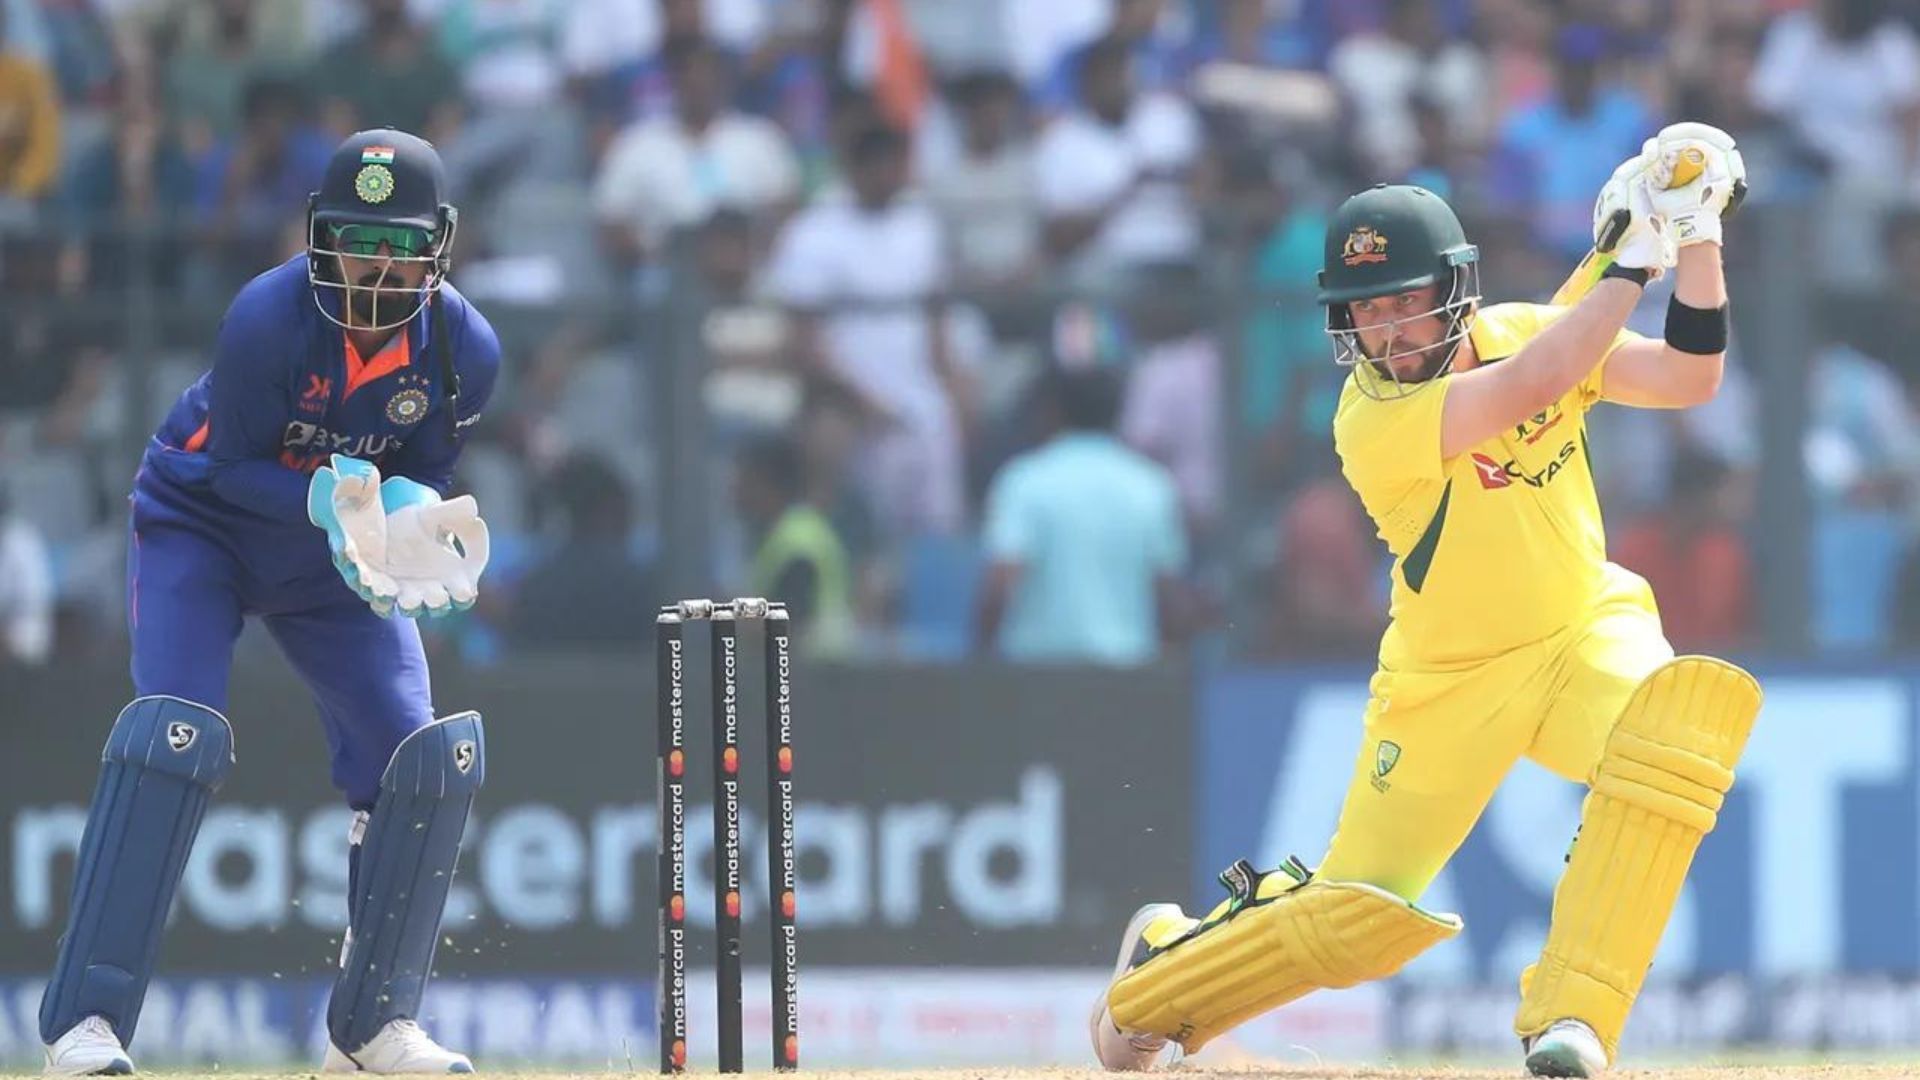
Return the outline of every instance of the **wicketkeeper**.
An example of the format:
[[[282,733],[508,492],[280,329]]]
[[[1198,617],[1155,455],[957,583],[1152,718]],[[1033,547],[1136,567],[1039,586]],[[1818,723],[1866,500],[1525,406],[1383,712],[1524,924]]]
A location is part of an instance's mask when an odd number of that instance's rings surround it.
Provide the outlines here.
[[[1711,830],[1762,701],[1751,675],[1716,658],[1673,655],[1647,582],[1607,560],[1584,417],[1601,400],[1641,408],[1685,408],[1711,400],[1720,383],[1729,327],[1721,251],[1722,220],[1745,194],[1744,166],[1730,136],[1703,124],[1667,127],[1614,173],[1595,205],[1596,250],[1551,304],[1480,304],[1477,253],[1450,207],[1423,188],[1381,185],[1348,198],[1329,225],[1319,294],[1338,361],[1351,369],[1335,417],[1335,442],[1346,475],[1394,557],[1391,608],[1348,792],[1327,854],[1313,870],[1296,861],[1262,874],[1242,861],[1221,876],[1230,896],[1201,920],[1168,903],[1144,906],[1127,925],[1112,982],[1093,1010],[1093,1045],[1108,1069],[1152,1068],[1171,1042],[1193,1052],[1235,1025],[1308,993],[1387,977],[1463,927],[1457,916],[1426,911],[1414,903],[1457,849],[1508,771],[1523,755],[1589,788],[1540,959],[1523,972],[1515,1028],[1532,1075],[1589,1077],[1608,1067],[1700,839]],[[1623,329],[1651,278],[1676,275],[1663,341]]]
[[[260,619],[311,691],[331,752],[332,780],[355,812],[349,844],[348,933],[328,1012],[327,1071],[471,1072],[469,1059],[438,1045],[415,1023],[468,810],[485,773],[481,718],[469,712],[436,721],[416,618],[471,606],[488,556],[488,535],[471,495],[446,500],[465,430],[488,401],[501,358],[497,336],[483,317],[446,281],[457,222],[439,156],[426,141],[396,130],[355,134],[338,148],[310,205],[308,251],[250,281],[234,299],[220,328],[212,369],[183,393],[147,447],[131,495],[127,601],[135,695],[109,733],[79,855],[71,910],[39,1016],[49,1074],[132,1073],[129,1053],[166,916],[208,800],[233,766],[233,733],[224,714],[234,642],[247,615]],[[282,717],[264,717],[255,734],[268,739]]]

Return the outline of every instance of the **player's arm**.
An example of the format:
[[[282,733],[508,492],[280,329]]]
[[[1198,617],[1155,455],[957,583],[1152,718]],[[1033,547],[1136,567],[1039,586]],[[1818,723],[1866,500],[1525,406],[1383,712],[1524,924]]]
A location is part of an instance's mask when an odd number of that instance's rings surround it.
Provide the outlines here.
[[[294,419],[291,410],[289,347],[273,334],[263,313],[248,307],[245,290],[230,309],[219,330],[209,400],[207,451],[210,463],[210,483],[215,493],[230,503],[271,519],[295,524],[307,521],[307,476],[279,462],[287,425]]]
[[[1608,277],[1597,283],[1589,294],[1506,361],[1449,375],[1450,384],[1441,417],[1441,460],[1448,460],[1511,428],[1562,398],[1595,370],[1638,303],[1644,286],[1622,277]]]
[[[382,471],[389,476],[400,476],[429,487],[442,496],[449,494],[462,444],[491,397],[501,360],[501,349],[495,330],[472,305],[465,305],[463,320],[445,319],[460,378],[457,417],[449,421],[444,401],[418,424],[402,448],[387,460]],[[439,360],[429,347],[427,362],[433,366],[432,378],[440,379]],[[444,296],[434,303],[448,302]]]
[[[1614,351],[1602,371],[1602,399],[1625,405],[1648,408],[1683,408],[1706,403],[1717,393],[1724,370],[1724,342],[1688,340],[1685,324],[1695,312],[1723,311],[1727,302],[1720,245],[1703,243],[1681,248],[1678,258],[1673,303],[1669,310],[1667,340],[1643,339],[1626,342]]]

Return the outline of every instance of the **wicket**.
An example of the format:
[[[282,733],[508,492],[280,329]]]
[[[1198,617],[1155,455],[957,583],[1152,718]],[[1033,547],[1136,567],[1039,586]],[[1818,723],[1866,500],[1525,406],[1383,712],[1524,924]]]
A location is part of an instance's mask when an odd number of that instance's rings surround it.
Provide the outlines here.
[[[755,597],[729,601],[685,600],[660,609],[656,639],[659,813],[659,1048],[661,1073],[683,1072],[687,1058],[685,852],[685,777],[686,759],[684,623],[703,620],[711,624],[712,738],[714,787],[716,982],[719,1071],[744,1072],[742,1020],[740,758],[737,628],[739,620],[763,620],[765,627],[765,719],[767,743],[768,906],[772,943],[772,1060],[776,1070],[790,1071],[798,1066],[797,936],[795,917],[796,858],[792,769],[791,650],[789,617],[784,605]]]

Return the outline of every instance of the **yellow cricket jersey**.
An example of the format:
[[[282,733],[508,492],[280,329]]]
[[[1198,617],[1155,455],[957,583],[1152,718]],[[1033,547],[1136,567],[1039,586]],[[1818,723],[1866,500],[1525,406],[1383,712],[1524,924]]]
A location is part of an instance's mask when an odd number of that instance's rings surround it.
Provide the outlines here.
[[[1345,473],[1394,557],[1390,625],[1382,642],[1380,661],[1388,669],[1411,670],[1469,664],[1548,636],[1584,615],[1599,595],[1606,573],[1604,532],[1587,449],[1584,416],[1600,395],[1602,365],[1546,411],[1448,461],[1440,458],[1441,415],[1452,379],[1445,376],[1399,400],[1378,401],[1362,393],[1350,375],[1334,419],[1335,444]],[[1567,309],[1514,302],[1481,310],[1470,335],[1482,363],[1509,358]],[[1607,351],[1639,336],[1623,330]]]

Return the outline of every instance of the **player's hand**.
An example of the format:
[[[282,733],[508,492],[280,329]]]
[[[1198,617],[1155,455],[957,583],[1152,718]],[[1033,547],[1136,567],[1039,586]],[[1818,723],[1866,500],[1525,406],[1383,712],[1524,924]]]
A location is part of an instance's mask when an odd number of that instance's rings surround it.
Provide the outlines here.
[[[401,476],[383,480],[373,464],[337,455],[315,473],[309,489],[309,519],[327,531],[334,562],[346,583],[380,615],[439,616],[469,609],[476,601],[478,583],[490,556],[490,538],[472,495],[443,501],[435,490]]]
[[[1639,154],[1618,166],[1596,199],[1593,216],[1594,245],[1597,251],[1613,254],[1615,265],[1648,271],[1656,279],[1675,264],[1677,252],[1667,220],[1656,211],[1650,188],[1650,166],[1657,152],[1657,141],[1649,138]]]
[[[1655,139],[1655,152],[1648,171],[1655,212],[1666,218],[1678,246],[1722,242],[1722,221],[1734,213],[1747,193],[1745,163],[1730,134],[1704,123],[1684,122],[1666,126]]]
[[[387,542],[386,515],[381,498],[381,478],[374,464],[335,454],[328,465],[316,469],[309,483],[308,510],[310,522],[326,531],[334,565],[350,588],[364,599],[380,607],[369,571],[385,560]]]
[[[387,558],[380,570],[392,583],[391,599],[395,610],[408,617],[444,615],[470,608],[477,598],[478,585],[490,556],[490,535],[471,494],[444,501],[418,502],[403,506],[387,516]],[[377,584],[375,595],[389,595]]]

